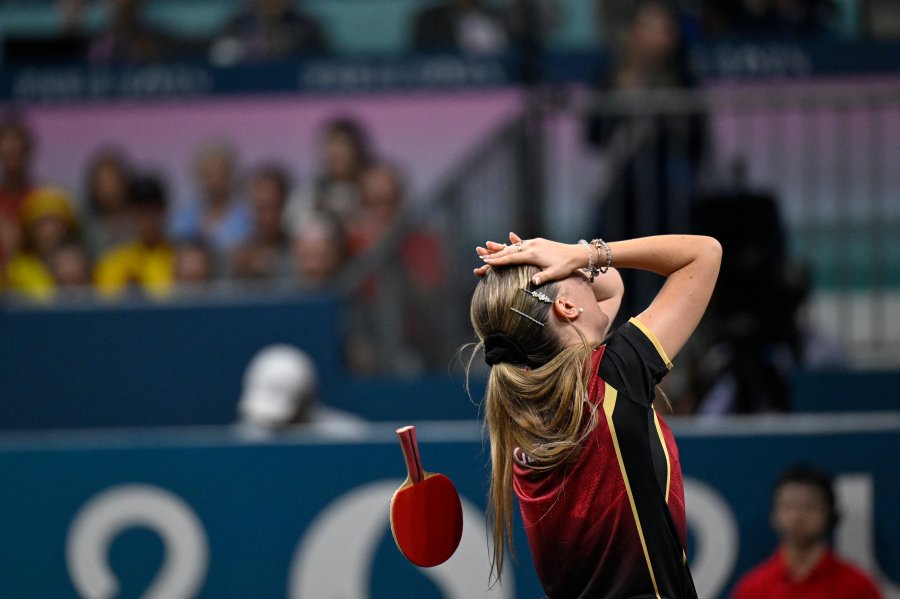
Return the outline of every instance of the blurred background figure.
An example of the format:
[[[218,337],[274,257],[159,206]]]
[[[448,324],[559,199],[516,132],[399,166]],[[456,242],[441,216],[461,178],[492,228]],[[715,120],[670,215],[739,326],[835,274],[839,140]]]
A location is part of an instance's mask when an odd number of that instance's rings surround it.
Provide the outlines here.
[[[76,242],[67,242],[58,248],[51,256],[49,262],[50,271],[53,277],[57,290],[56,298],[83,298],[88,297],[91,291],[91,261],[87,249],[82,245]]]
[[[411,45],[414,50],[426,52],[461,52],[469,54],[487,54],[500,52],[508,49],[510,42],[510,32],[504,14],[481,0],[446,0],[436,5],[426,8],[414,15],[412,26],[412,38]]]
[[[883,597],[876,586],[862,571],[835,555],[830,546],[830,537],[839,519],[832,479],[825,473],[806,466],[797,466],[782,473],[775,485],[772,498],[771,523],[779,539],[779,544],[774,555],[741,578],[732,593],[732,599],[816,599],[828,597],[834,599],[879,599]]]
[[[252,214],[252,229],[249,236],[235,251],[232,257],[231,273],[239,279],[270,279],[288,276],[292,273],[291,260],[291,241],[285,229],[284,211],[290,192],[290,185],[287,172],[280,167],[273,165],[263,165],[250,178],[249,192]]]
[[[13,114],[4,116],[0,124],[0,268],[18,248],[22,241],[21,206],[33,186],[31,171],[31,162],[33,151],[33,136],[25,124]]]
[[[240,184],[236,152],[230,143],[217,139],[212,139],[205,142],[196,150],[194,158],[194,173],[198,189],[198,196],[189,203],[181,205],[172,218],[171,225],[172,236],[177,240],[190,239],[202,239],[218,254],[217,259],[222,259],[247,237],[250,231],[250,215]]]
[[[356,373],[393,372],[411,373],[429,367],[439,369],[445,364],[449,349],[440,341],[452,337],[445,329],[447,319],[434,319],[433,315],[440,312],[439,292],[444,276],[442,248],[439,237],[419,224],[413,225],[415,219],[406,206],[405,185],[397,167],[383,163],[367,169],[360,179],[362,205],[349,227],[350,247],[354,255],[370,252],[380,244],[395,241],[399,247],[398,261],[367,281],[349,308],[352,325],[348,327],[348,347],[351,366]]]
[[[684,356],[681,376],[693,376],[689,387],[695,395],[693,412],[706,415],[737,413],[780,412],[790,411],[790,375],[793,369],[807,367],[842,368],[841,360],[822,351],[828,344],[818,341],[810,347],[809,332],[804,330],[802,311],[810,291],[810,274],[807,266],[790,258],[787,235],[776,197],[769,192],[749,190],[739,178],[733,187],[698,198],[691,215],[693,231],[715,235],[723,247],[723,263],[715,295],[697,341]]]
[[[277,344],[263,348],[253,357],[244,374],[242,394],[238,406],[240,430],[244,435],[264,437],[270,434],[295,429],[344,436],[355,436],[365,431],[365,425],[363,420],[351,414],[325,406],[319,397],[317,368],[311,357],[305,352],[291,345]]]
[[[144,0],[104,0],[105,22],[102,28],[90,37],[87,52],[87,59],[96,63],[146,63],[166,58],[172,49],[174,40],[162,29],[157,27],[146,18]],[[58,3],[62,18],[64,36],[80,34],[85,29],[84,22],[88,7],[91,3],[86,0],[62,0]]]
[[[185,240],[177,243],[175,249],[175,280],[179,286],[178,291],[182,294],[190,294],[203,293],[209,290],[209,285],[213,281],[215,269],[214,264],[215,260],[212,252],[206,243],[201,240]]]
[[[174,249],[165,232],[166,212],[168,201],[167,193],[160,179],[152,175],[134,176],[130,186],[129,201],[135,224],[135,239],[110,249],[100,257],[95,269],[94,278],[99,292],[106,296],[119,296],[128,292],[159,298],[169,294],[175,281],[175,256]]]
[[[312,289],[325,287],[334,282],[337,275],[344,267],[349,257],[347,236],[343,224],[335,217],[328,214],[319,214],[305,219],[294,233],[293,252],[295,274],[301,287]]]
[[[599,193],[597,217],[591,229],[610,239],[622,239],[668,233],[675,229],[684,230],[688,223],[672,221],[673,215],[682,212],[693,200],[704,150],[704,123],[700,116],[661,114],[657,116],[615,117],[590,117],[587,122],[587,141],[605,152],[611,176]],[[612,47],[612,66],[599,82],[598,89],[601,93],[619,92],[635,103],[646,101],[641,92],[678,90],[693,87],[693,82],[687,67],[685,46],[681,35],[677,5],[665,0],[641,0],[633,4],[620,43]],[[627,290],[621,314],[637,314],[655,295],[658,282],[651,274],[631,272],[623,273]]]
[[[78,229],[70,198],[65,192],[59,189],[47,187],[39,187],[27,195],[20,209],[23,232],[23,241],[20,249],[13,254],[6,266],[6,281],[10,290],[30,299],[37,300],[48,300],[54,297],[57,285],[53,264],[54,255],[66,245],[78,243]]]
[[[744,38],[781,36],[785,37],[812,36],[819,36],[827,33],[829,23],[837,14],[839,3],[834,0],[702,0],[704,33],[711,38],[720,37],[740,37]],[[840,3],[846,8],[848,3]]]
[[[130,239],[134,231],[128,196],[131,174],[129,165],[123,151],[115,148],[103,148],[94,153],[87,163],[84,204],[87,212],[85,231],[86,242],[93,255],[98,256],[109,249]]]
[[[300,226],[302,220],[316,213],[329,213],[337,217],[346,226],[361,205],[360,178],[374,160],[367,133],[362,124],[348,117],[341,117],[330,120],[322,127],[318,140],[319,172],[311,185],[301,189],[292,197],[287,216],[291,229]]]
[[[398,170],[386,164],[379,164],[367,169],[360,178],[360,209],[351,215],[348,226],[351,250],[353,254],[365,251],[377,243],[398,223],[401,212],[404,189]]]
[[[243,62],[253,62],[327,53],[330,46],[325,29],[315,18],[296,9],[293,2],[286,0],[247,0],[247,6],[230,20],[224,31],[214,41],[209,51],[210,61],[222,66]]]

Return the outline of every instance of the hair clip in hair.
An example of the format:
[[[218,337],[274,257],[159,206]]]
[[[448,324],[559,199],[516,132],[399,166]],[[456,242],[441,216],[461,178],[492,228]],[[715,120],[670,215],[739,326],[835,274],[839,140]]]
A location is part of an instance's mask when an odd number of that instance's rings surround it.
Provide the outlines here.
[[[543,292],[539,291],[522,288],[521,290],[525,293],[530,295],[539,301],[550,304],[553,303],[553,300]]]
[[[510,307],[510,310],[540,326],[543,327],[546,325],[544,323],[529,315],[515,308]]]

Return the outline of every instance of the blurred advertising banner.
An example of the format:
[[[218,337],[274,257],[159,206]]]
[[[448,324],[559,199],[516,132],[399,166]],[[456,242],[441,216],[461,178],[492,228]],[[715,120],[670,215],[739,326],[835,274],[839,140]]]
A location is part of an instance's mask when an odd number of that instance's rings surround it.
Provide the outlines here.
[[[504,584],[488,589],[489,555],[484,519],[487,448],[480,436],[479,422],[417,423],[425,468],[444,473],[454,481],[463,498],[465,529],[460,549],[444,566],[422,570],[407,563],[393,545],[388,522],[389,498],[404,476],[404,465],[392,426],[381,425],[337,439],[313,433],[249,440],[238,429],[179,429],[124,433],[8,434],[0,439],[0,552],[4,597],[82,597],[86,599],[145,597],[186,598],[274,597],[329,599],[371,599],[399,597],[462,599],[493,597],[504,599],[542,597],[520,525],[516,532],[517,561],[511,562]],[[842,516],[835,534],[836,550],[879,578],[888,597],[895,597],[900,579],[900,521],[896,507],[900,501],[900,477],[894,456],[900,455],[900,419],[897,414],[861,416],[761,418],[700,423],[675,423],[685,474],[690,540],[688,553],[701,597],[725,597],[737,577],[770,554],[775,541],[767,523],[772,482],[782,470],[801,461],[817,465],[834,474]]]

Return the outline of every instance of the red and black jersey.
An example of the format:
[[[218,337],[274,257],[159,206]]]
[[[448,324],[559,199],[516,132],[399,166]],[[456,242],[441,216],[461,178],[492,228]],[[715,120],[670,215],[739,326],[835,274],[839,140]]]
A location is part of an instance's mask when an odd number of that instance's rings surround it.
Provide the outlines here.
[[[670,429],[652,406],[656,385],[672,366],[654,334],[635,318],[619,328],[593,355],[587,398],[599,411],[599,421],[576,458],[546,471],[529,468],[529,458],[516,449],[513,482],[537,572],[549,599],[651,598],[666,599],[693,598],[697,596],[686,561],[686,521],[682,478],[677,448]]]

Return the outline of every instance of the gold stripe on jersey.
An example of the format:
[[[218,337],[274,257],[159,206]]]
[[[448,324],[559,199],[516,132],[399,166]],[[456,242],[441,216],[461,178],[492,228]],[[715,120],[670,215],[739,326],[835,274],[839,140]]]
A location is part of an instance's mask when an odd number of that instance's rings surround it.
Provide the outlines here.
[[[671,370],[673,365],[654,333],[635,317],[631,317],[628,321],[639,329],[652,343],[668,369]]]
[[[622,455],[613,419],[613,415],[617,398],[617,390],[606,382],[603,403],[603,407],[611,437],[613,443],[634,519],[651,580],[657,599],[661,599],[640,520]]]
[[[668,505],[671,479],[671,464],[667,445],[660,425],[658,413],[653,408],[653,414],[655,426],[666,461],[666,474],[665,497],[666,502]]]

